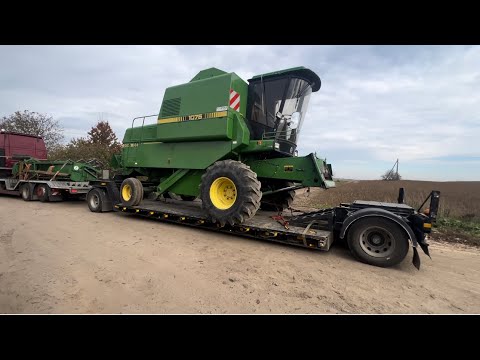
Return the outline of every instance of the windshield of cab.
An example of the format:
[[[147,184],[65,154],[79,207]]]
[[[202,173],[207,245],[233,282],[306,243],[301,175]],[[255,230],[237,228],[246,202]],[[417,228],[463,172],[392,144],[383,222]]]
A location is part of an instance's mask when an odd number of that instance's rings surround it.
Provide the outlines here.
[[[252,97],[250,119],[256,129],[261,130],[263,138],[276,139],[282,139],[296,144],[298,139],[298,135],[304,119],[312,89],[311,85],[306,81],[302,79],[293,77],[289,77],[271,80],[261,81],[251,85]]]
[[[284,99],[276,102],[276,118],[278,119],[277,126],[275,131],[277,138],[283,138],[294,143],[296,143],[300,129],[304,119],[312,89],[309,83],[302,79],[298,79],[292,78],[289,85],[287,92]]]

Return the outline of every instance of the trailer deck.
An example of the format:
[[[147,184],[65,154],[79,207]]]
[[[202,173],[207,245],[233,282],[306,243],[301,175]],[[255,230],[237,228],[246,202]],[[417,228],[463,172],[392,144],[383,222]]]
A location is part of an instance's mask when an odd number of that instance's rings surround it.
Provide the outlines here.
[[[259,210],[254,217],[239,225],[220,227],[220,225],[209,221],[205,213],[201,207],[201,202],[198,200],[190,202],[172,199],[150,200],[144,199],[140,206],[126,206],[119,204],[114,206],[115,210],[172,223],[176,223],[228,233],[237,235],[266,240],[321,250],[328,251],[333,241],[333,235],[332,231],[318,229],[311,226],[304,227],[292,226],[288,222],[292,217],[300,215],[301,213],[292,212],[290,217],[284,214],[278,219],[279,214],[275,212]]]
[[[83,195],[87,194],[91,187],[88,182],[63,181],[35,180],[21,180],[10,178],[6,178],[4,179],[0,179],[0,188],[0,194],[20,195],[19,189],[22,184],[28,184],[33,187],[37,184],[44,184],[48,185],[50,189],[55,190],[65,190],[73,194],[77,194],[78,195],[83,194]]]

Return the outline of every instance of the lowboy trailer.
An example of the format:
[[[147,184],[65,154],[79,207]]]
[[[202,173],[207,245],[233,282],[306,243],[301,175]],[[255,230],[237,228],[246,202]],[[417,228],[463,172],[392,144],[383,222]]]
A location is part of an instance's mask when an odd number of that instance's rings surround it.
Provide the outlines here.
[[[419,246],[429,257],[428,245],[426,237],[436,219],[440,195],[440,191],[432,191],[422,206],[430,199],[430,204],[426,211],[422,212],[404,204],[405,191],[402,187],[399,192],[398,203],[391,203],[357,200],[351,203],[343,203],[336,207],[308,212],[303,212],[291,209],[280,212],[260,210],[251,218],[239,224],[221,226],[218,222],[212,222],[202,209],[200,201],[186,201],[169,198],[158,200],[144,199],[139,206],[122,205],[120,195],[121,181],[107,180],[90,181],[91,189],[87,195],[87,205],[92,212],[123,212],[166,222],[264,240],[303,247],[316,250],[328,251],[336,240],[346,240],[349,248],[356,259],[368,264],[383,267],[388,267],[398,264],[406,257],[410,244],[413,249],[413,265],[420,270],[420,258],[417,250]]]

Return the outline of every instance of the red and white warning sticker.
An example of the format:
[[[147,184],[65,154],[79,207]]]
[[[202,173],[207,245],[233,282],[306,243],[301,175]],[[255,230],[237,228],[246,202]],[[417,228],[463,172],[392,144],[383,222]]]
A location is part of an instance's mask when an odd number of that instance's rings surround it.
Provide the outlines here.
[[[230,89],[230,107],[236,111],[239,111],[240,107],[240,94],[235,91],[232,89]]]

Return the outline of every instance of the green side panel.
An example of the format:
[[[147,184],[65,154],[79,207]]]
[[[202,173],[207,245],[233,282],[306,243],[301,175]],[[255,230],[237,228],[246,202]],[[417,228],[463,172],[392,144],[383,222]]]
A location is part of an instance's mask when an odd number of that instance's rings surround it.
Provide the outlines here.
[[[134,147],[124,148],[122,156],[125,167],[157,168],[190,169],[204,169],[220,159],[231,153],[232,145],[232,141],[213,141],[209,142],[193,142],[171,143],[141,143]]]
[[[219,73],[215,77],[215,72],[210,76],[201,76],[201,71],[191,82],[171,87],[166,89],[159,115],[159,119],[175,117],[180,117],[195,114],[208,113],[222,111],[218,108],[226,107],[229,110],[230,92],[231,88],[240,95],[240,113],[245,117],[246,111],[248,88],[248,84],[234,73],[226,73],[220,70],[214,69]]]
[[[123,143],[137,142],[152,141],[157,141],[157,123],[152,125],[146,125],[142,127],[127,128],[123,139]]]
[[[247,147],[242,149],[241,152],[242,154],[247,153],[267,152],[274,151],[274,145],[275,141],[273,140],[255,140],[253,141],[249,141],[249,142]]]
[[[38,160],[31,158],[15,164],[12,170],[13,175],[17,176],[19,171],[20,163],[26,164],[30,164],[30,173],[33,174],[37,171],[44,172],[48,171],[51,166],[53,165],[52,174],[38,174],[44,179],[52,178],[56,172],[69,175],[65,176],[61,176],[57,175],[56,180],[68,180],[78,182],[84,182],[97,179],[101,177],[101,171],[85,163],[79,162],[75,162],[70,160],[66,161],[58,161]]]
[[[217,140],[210,135],[210,141],[182,142],[135,142],[136,138],[129,138],[131,132],[125,136],[121,159],[123,166],[127,167],[142,168],[199,169],[205,169],[216,161],[225,158],[237,158],[242,148],[248,147],[250,134],[247,126],[241,115],[237,112],[233,112],[231,118],[225,121],[218,119],[210,119],[196,122],[199,124],[206,124],[203,130],[201,126],[197,127],[200,135],[204,131],[214,133],[216,127],[222,128],[222,123],[226,126],[228,137],[226,141]],[[183,123],[175,123],[176,127],[174,131],[182,128],[177,125],[183,125]]]
[[[300,183],[304,186],[309,187],[322,187],[327,188],[334,187],[335,183],[331,180],[325,177],[325,173],[328,173],[328,169],[324,160],[317,158],[313,153],[304,157],[298,157],[278,158],[262,160],[246,160],[245,163],[250,166],[253,171],[256,172],[259,178],[266,178],[288,180]]]
[[[190,172],[192,170],[186,169],[178,169],[170,176],[166,179],[161,182],[157,187],[157,193],[160,194],[165,192],[169,190],[171,187],[173,185]]]
[[[200,190],[199,186],[201,182],[201,177],[205,171],[201,170],[197,170],[195,171],[191,171],[176,183],[170,187],[169,191],[177,194],[181,195],[200,196]]]
[[[229,99],[229,91],[232,77],[230,73],[217,76],[211,77],[171,87],[166,89],[159,115],[159,119],[190,115],[195,114],[215,112],[218,107],[227,106]]]
[[[119,169],[123,167],[122,159],[121,154],[114,154],[111,159],[109,164],[112,169]]]
[[[164,124],[157,124],[140,127],[136,127],[127,129],[123,139],[123,144],[145,142],[172,142],[195,141],[225,140],[232,139],[232,130],[233,132],[232,118],[222,117],[224,118],[217,118],[179,122],[175,122]]]
[[[232,118],[223,117],[221,118],[217,118],[179,122],[158,125],[157,141],[168,142],[201,141],[228,140],[232,139],[233,131]]]

